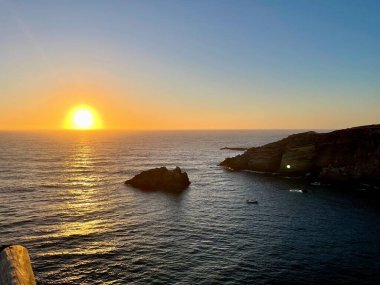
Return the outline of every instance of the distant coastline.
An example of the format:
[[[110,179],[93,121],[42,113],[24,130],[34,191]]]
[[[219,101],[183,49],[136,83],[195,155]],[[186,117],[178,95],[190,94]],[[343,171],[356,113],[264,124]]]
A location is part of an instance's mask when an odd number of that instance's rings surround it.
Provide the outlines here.
[[[219,165],[235,170],[249,170],[264,173],[272,173],[289,176],[304,176],[309,182],[317,182],[330,183],[337,185],[360,184],[372,189],[373,188],[378,189],[380,184],[380,124],[374,125],[362,126],[339,130],[327,133],[307,132],[291,135],[284,139],[258,147],[254,147],[250,148],[240,155],[231,158],[227,158]]]

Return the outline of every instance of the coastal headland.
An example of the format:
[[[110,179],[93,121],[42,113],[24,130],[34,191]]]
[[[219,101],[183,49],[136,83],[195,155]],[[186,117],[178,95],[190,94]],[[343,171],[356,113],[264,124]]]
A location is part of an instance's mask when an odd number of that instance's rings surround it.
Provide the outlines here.
[[[281,140],[258,147],[254,147],[250,148],[242,154],[226,159],[219,164],[233,170],[249,170],[258,172],[278,174],[285,176],[302,176],[311,181],[315,181],[339,185],[356,184],[363,184],[377,188],[380,183],[380,124],[376,124],[333,131],[327,133],[307,132],[291,135]]]

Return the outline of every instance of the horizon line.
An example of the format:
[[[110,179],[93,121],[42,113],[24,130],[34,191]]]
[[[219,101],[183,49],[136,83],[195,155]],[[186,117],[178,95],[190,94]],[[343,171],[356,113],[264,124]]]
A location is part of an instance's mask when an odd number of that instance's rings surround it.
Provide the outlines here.
[[[107,132],[118,131],[123,132],[121,131],[130,132],[149,132],[172,131],[276,131],[299,130],[336,130],[340,129],[353,128],[353,127],[344,127],[342,128],[231,128],[221,129],[217,128],[213,129],[212,128],[208,129],[195,129],[197,128],[191,129],[119,129],[117,128],[113,129],[109,128],[99,129],[0,129],[0,132],[79,132]],[[359,126],[354,126],[355,127]]]

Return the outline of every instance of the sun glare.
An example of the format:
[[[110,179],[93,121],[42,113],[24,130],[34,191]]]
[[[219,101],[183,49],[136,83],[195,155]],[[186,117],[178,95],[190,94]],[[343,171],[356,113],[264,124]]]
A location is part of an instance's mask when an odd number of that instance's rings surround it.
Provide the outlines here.
[[[87,110],[78,110],[74,115],[73,119],[73,123],[76,128],[85,129],[91,128],[93,124],[93,115]]]
[[[86,130],[97,129],[101,129],[102,127],[102,123],[101,125],[100,119],[96,111],[92,108],[88,106],[75,106],[69,113],[66,119],[65,126],[66,129]]]

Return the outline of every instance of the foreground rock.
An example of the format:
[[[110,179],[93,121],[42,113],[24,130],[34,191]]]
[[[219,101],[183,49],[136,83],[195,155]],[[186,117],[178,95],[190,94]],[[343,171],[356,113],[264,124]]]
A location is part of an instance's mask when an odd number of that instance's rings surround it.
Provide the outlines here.
[[[36,283],[29,255],[27,250],[25,247],[18,245],[11,245],[7,246],[0,246],[0,285],[6,285],[10,284],[15,285],[35,285]]]
[[[175,191],[175,192],[184,190],[190,185],[190,181],[186,172],[182,172],[179,166],[172,170],[169,170],[165,167],[161,167],[144,171],[137,175],[131,179],[126,181],[125,184],[130,185],[137,188],[145,190],[160,190]]]
[[[277,173],[289,176],[297,176],[304,175],[313,181],[320,181],[324,183],[344,184],[357,183],[368,183],[371,185],[380,185],[380,125],[371,125],[323,133],[309,132],[291,135],[284,139],[258,147],[251,148],[242,154],[234,157],[225,159],[220,165],[236,170],[249,170],[268,173]]]

